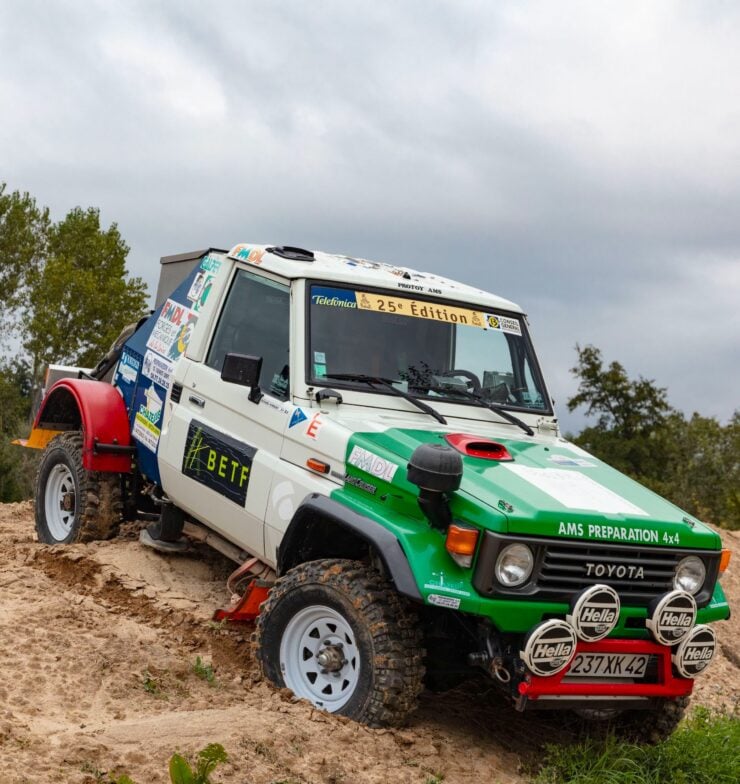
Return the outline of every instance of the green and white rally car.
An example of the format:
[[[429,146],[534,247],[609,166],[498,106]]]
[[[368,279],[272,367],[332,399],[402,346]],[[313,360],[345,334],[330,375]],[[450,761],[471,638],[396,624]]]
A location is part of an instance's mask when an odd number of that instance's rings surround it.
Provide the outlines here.
[[[121,520],[150,516],[147,544],[178,550],[183,532],[207,541],[239,562],[263,601],[256,621],[256,654],[266,677],[318,706],[376,726],[400,724],[414,707],[424,683],[440,689],[482,670],[520,709],[555,708],[598,718],[619,716],[623,726],[666,732],[676,725],[694,682],[715,655],[713,622],[730,617],[718,576],[729,560],[714,530],[562,438],[522,310],[512,302],[445,278],[385,264],[293,248],[238,245],[229,252],[211,250],[164,258],[156,311],[120,342],[88,378],[62,379],[46,394],[27,445],[44,448],[36,498],[37,534],[46,543],[70,542],[112,536]]]

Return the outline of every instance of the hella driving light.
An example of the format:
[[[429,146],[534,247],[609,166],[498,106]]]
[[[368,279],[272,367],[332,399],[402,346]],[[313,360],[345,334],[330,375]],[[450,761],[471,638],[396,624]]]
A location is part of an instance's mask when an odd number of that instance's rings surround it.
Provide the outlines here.
[[[502,549],[497,559],[495,567],[495,576],[499,583],[510,588],[519,586],[526,582],[531,575],[534,563],[534,559],[531,549],[526,545],[518,543],[509,545]]]
[[[525,638],[523,649],[519,654],[530,671],[536,675],[543,676],[553,675],[567,667],[575,654],[577,641],[574,629],[565,621],[557,619],[550,619],[532,629]]]
[[[674,664],[679,673],[685,678],[694,678],[705,670],[711,662],[714,656],[716,648],[716,635],[712,628],[706,625],[697,625],[685,638],[678,647],[672,658]]]
[[[684,591],[691,594],[695,594],[700,590],[704,583],[706,575],[706,570],[703,562],[698,556],[689,556],[682,559],[678,564],[675,572],[674,581],[674,588]]]
[[[570,614],[566,616],[567,621],[573,626],[579,638],[587,642],[596,642],[606,637],[614,628],[618,622],[621,604],[617,592],[607,585],[597,584],[582,591],[573,600]]]
[[[663,645],[672,646],[679,642],[691,631],[696,619],[697,608],[693,596],[686,592],[677,590],[669,593],[652,602],[649,608],[649,616],[646,621],[647,626],[656,641]]]

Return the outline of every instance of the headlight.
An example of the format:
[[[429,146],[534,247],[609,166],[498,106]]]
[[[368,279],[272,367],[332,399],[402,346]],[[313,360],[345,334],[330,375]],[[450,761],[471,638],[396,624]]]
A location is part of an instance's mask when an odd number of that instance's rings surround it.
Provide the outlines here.
[[[700,590],[704,583],[706,575],[706,570],[703,562],[698,556],[689,556],[682,559],[677,565],[674,580],[674,588],[685,591],[691,594],[695,594]]]
[[[534,559],[531,549],[526,545],[517,543],[506,546],[500,553],[496,561],[495,572],[496,579],[503,585],[509,587],[515,587],[524,583],[531,575],[534,563]]]

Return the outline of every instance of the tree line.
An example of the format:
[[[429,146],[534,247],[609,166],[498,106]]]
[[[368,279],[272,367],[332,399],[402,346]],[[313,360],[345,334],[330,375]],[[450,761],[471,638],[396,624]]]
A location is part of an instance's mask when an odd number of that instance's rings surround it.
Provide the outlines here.
[[[101,226],[99,209],[74,207],[59,221],[52,221],[48,208],[39,205],[30,193],[8,190],[5,183],[0,183],[0,369],[0,501],[17,500],[31,496],[35,471],[34,454],[10,444],[11,439],[28,434],[33,395],[42,383],[46,365],[56,363],[92,367],[101,359],[125,325],[135,321],[146,312],[147,288],[142,279],[128,275],[126,260],[129,250],[114,222],[107,228]]]
[[[18,500],[32,495],[34,454],[10,445],[11,439],[28,433],[33,391],[39,386],[47,363],[95,366],[125,325],[137,320],[146,310],[147,290],[142,279],[128,276],[126,261],[129,249],[115,224],[102,228],[98,209],[75,207],[56,223],[29,193],[11,192],[0,182],[0,301],[4,304],[0,320],[0,501]],[[576,346],[577,362],[571,371],[578,381],[577,393],[566,402],[571,412],[582,406],[593,423],[571,439],[588,451],[652,489],[700,519],[730,528],[740,528],[740,412],[736,411],[727,425],[695,412],[690,418],[669,405],[666,389],[645,378],[630,379],[624,367],[614,360],[607,367],[598,348]]]

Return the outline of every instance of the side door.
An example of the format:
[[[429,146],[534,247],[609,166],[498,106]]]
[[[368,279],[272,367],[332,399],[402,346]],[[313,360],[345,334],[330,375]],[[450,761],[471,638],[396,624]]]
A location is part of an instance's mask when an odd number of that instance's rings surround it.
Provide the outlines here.
[[[181,386],[179,402],[173,403],[160,448],[159,465],[164,490],[176,504],[209,527],[252,554],[264,557],[264,522],[272,479],[279,464],[283,436],[292,408],[289,404],[290,288],[288,284],[266,273],[236,268],[202,363],[185,358],[178,364],[175,381]],[[224,358],[229,352],[263,357],[260,385],[263,395],[258,404],[249,400],[250,388],[221,380]]]

